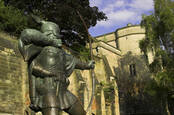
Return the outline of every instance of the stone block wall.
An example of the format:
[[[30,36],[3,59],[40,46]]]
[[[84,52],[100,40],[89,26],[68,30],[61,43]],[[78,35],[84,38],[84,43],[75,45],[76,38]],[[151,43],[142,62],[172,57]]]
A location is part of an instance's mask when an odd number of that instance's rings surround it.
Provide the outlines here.
[[[27,101],[25,97],[27,97],[27,92],[28,92],[26,87],[27,81],[26,64],[24,63],[20,54],[17,47],[17,40],[14,40],[15,38],[8,35],[4,33],[0,33],[0,114],[4,115],[7,114],[20,115],[24,115],[25,108],[27,103]]]

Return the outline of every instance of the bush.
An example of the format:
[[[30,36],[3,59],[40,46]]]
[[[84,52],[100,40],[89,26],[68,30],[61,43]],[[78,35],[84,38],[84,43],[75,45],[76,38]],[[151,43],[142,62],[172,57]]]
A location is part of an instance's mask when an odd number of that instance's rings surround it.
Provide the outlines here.
[[[28,24],[27,21],[28,20],[26,16],[22,15],[25,13],[21,11],[20,10],[15,8],[11,6],[5,6],[3,1],[0,1],[0,30],[3,31],[8,32],[10,34],[15,35],[19,35],[22,30],[27,27]]]

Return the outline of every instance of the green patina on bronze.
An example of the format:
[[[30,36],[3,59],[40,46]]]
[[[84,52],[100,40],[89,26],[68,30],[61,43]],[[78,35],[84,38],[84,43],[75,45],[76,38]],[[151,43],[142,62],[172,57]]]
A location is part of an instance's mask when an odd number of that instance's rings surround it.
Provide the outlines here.
[[[78,100],[71,92],[67,90],[69,83],[68,77],[70,76],[74,69],[82,69],[80,70],[89,69],[94,69],[94,61],[90,61],[89,63],[83,63],[78,59],[71,55],[66,53],[62,48],[61,35],[59,34],[60,30],[58,25],[52,22],[42,20],[38,17],[31,15],[35,20],[42,25],[41,27],[41,31],[34,29],[27,29],[23,30],[20,36],[19,43],[19,49],[24,59],[24,60],[28,62],[29,84],[30,97],[31,103],[30,108],[35,111],[41,111],[43,115],[58,115],[58,110],[63,110],[68,113],[72,115],[76,115],[78,112],[78,115],[85,115],[86,113]]]

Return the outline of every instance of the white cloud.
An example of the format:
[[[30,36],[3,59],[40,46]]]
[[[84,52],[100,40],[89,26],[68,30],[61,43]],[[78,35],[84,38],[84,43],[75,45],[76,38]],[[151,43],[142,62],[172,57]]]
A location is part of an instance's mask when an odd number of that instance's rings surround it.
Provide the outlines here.
[[[133,0],[133,2],[129,5],[130,7],[138,10],[142,10],[145,11],[153,9],[153,0]]]
[[[115,10],[113,9],[120,8],[124,7],[124,3],[125,4],[123,0],[119,0],[115,2],[106,6],[104,9],[101,10],[106,13],[106,14],[111,12]]]
[[[98,22],[97,26],[102,26],[107,27],[114,26],[118,24],[127,23],[125,22],[130,21],[137,20],[133,18],[136,16],[136,13],[131,11],[125,10],[122,11],[111,12],[106,16],[108,16],[108,20],[106,21],[102,21]]]
[[[103,1],[102,3],[103,0],[90,0],[89,3],[90,1],[90,6],[98,6],[102,5]]]
[[[101,11],[102,11],[107,15],[108,19],[107,21],[101,21],[97,23],[96,27],[112,27],[117,25],[121,25],[129,23],[133,23],[134,24],[141,21],[141,15],[145,12],[147,12],[153,9],[153,0],[120,0],[110,0],[110,2],[106,2],[103,5],[101,0],[95,0],[95,1],[99,2],[94,4],[98,4],[102,5],[102,7]]]

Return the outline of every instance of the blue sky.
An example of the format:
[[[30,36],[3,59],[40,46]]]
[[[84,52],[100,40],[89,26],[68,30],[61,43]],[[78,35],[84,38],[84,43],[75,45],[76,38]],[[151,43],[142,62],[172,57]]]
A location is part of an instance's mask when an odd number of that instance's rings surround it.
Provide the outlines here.
[[[142,18],[142,14],[149,14],[149,12],[153,11],[153,0],[90,0],[90,6],[96,6],[98,7],[100,11],[102,11],[107,15],[108,19],[107,21],[101,21],[96,23],[98,24],[94,27],[90,27],[89,31],[92,36],[96,36],[111,32],[115,31],[117,29],[125,26],[129,23],[135,24],[139,24]]]

